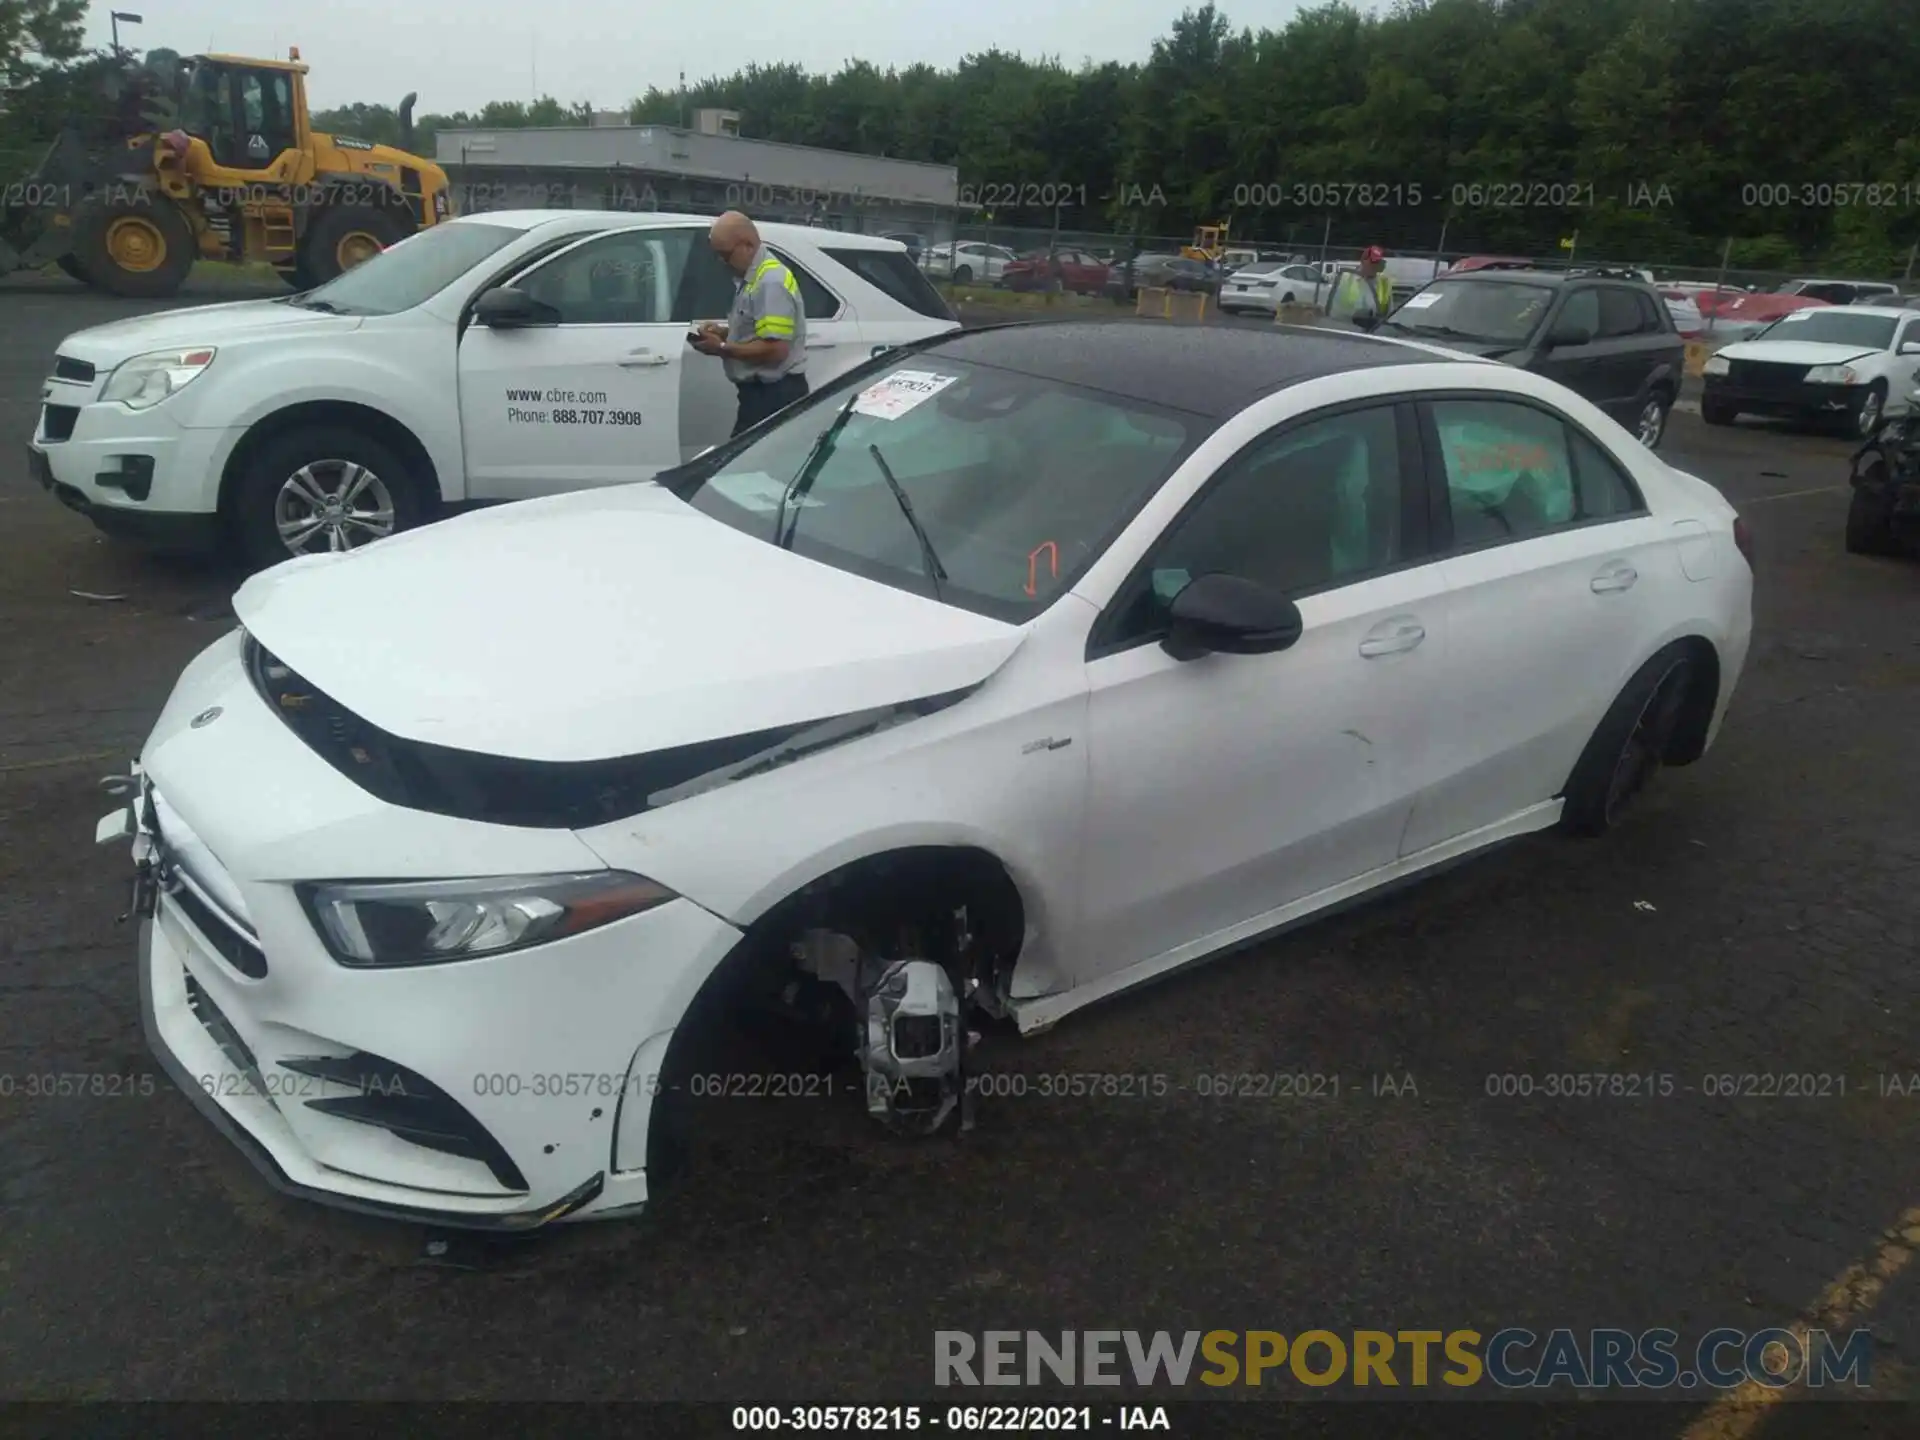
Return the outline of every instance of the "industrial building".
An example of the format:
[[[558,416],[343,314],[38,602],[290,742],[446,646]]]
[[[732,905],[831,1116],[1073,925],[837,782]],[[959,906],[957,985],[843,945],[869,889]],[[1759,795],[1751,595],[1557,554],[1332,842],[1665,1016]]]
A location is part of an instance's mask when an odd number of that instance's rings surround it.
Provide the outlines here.
[[[936,243],[952,238],[960,195],[957,168],[740,137],[737,111],[700,110],[689,128],[630,125],[620,111],[597,114],[591,126],[443,131],[436,135],[436,159],[451,177],[459,213],[519,208],[653,209],[710,214],[737,208],[758,219],[807,223],[863,233],[912,232]]]

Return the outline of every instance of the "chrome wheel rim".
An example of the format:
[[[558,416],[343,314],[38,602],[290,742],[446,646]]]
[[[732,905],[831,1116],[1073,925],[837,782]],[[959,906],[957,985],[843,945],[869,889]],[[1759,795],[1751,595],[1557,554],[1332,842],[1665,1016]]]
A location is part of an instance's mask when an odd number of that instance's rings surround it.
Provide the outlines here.
[[[346,551],[394,533],[395,519],[393,500],[388,488],[373,471],[355,462],[335,459],[310,462],[289,475],[276,495],[274,521],[283,544],[291,555]]]
[[[1637,430],[1638,440],[1647,448],[1651,449],[1657,446],[1663,432],[1665,411],[1658,399],[1648,401],[1641,413]]]
[[[1677,660],[1665,673],[1649,695],[1621,749],[1609,779],[1604,815],[1609,826],[1616,822],[1661,767],[1677,721],[1687,662]]]

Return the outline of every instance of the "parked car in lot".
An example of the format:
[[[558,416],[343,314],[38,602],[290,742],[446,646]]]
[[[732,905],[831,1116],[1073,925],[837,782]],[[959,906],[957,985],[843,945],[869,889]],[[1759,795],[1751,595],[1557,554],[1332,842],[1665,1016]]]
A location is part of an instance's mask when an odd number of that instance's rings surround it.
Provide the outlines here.
[[[692,321],[726,317],[735,279],[706,245],[706,216],[530,210],[461,218],[410,238],[315,290],[278,299],[172,310],[78,332],[61,341],[30,448],[39,481],[104,530],[172,548],[207,549],[231,539],[258,563],[364,543],[419,524],[444,507],[644,479],[729,436],[737,399],[718,362],[694,353],[683,339]],[[950,309],[896,242],[825,230],[768,223],[761,235],[796,275],[807,315],[807,374],[818,386],[858,364],[874,349],[959,327]]]
[[[1713,486],[1669,467],[1589,401],[1528,371],[1361,334],[1186,329],[1117,322],[1004,326],[931,339],[882,356],[655,483],[609,487],[476,514],[349,555],[317,555],[256,575],[234,597],[238,625],[185,668],[96,837],[134,850],[142,1017],[163,1070],[276,1184],[303,1196],[418,1222],[508,1230],[636,1211],[657,1192],[693,1077],[712,1073],[701,1016],[764,1016],[891,1130],[924,1135],[964,1121],[976,1061],[964,1037],[986,1015],[1028,1032],[1186,965],[1531,831],[1611,832],[1660,769],[1701,759],[1719,732],[1751,645],[1747,527]]]
[[[1666,308],[1650,285],[1609,275],[1573,274],[1489,267],[1473,272],[1444,276],[1400,305],[1380,325],[1382,332],[1426,339],[1547,376],[1588,399],[1631,428],[1650,449],[1659,446],[1684,373],[1684,345]]]
[[[1703,372],[1702,417],[1708,424],[1729,425],[1742,413],[1841,423],[1860,438],[1872,434],[1885,414],[1905,414],[1910,391],[1920,380],[1920,311],[1851,305],[1804,309],[1787,315],[1751,339],[1723,347],[1707,361]]]
[[[1319,305],[1324,292],[1324,281],[1316,266],[1303,263],[1296,264],[1267,261],[1254,264],[1233,272],[1224,279],[1219,292],[1219,309],[1230,312],[1251,312],[1273,315],[1281,304]]]
[[[1052,251],[1036,251],[1008,262],[1003,269],[1001,283],[1010,290],[1027,291],[1055,289],[1084,294],[1099,294],[1108,279],[1109,265],[1087,252],[1074,249]]]
[[[1143,289],[1158,288],[1187,293],[1214,294],[1221,285],[1220,272],[1209,262],[1180,255],[1155,253],[1135,256],[1130,265],[1126,261],[1110,267],[1103,288],[1104,294],[1117,301],[1133,301]]]
[[[978,282],[996,284],[1001,280],[1007,266],[1017,258],[1014,251],[1006,247],[978,241],[962,241],[928,250],[922,257],[922,268],[930,278],[948,280],[961,285]]]
[[[1731,297],[1707,302],[1714,307],[1703,312],[1708,322],[1706,337],[1723,345],[1755,337],[1786,315],[1830,307],[1831,302],[1808,296],[1756,292],[1735,294]]]
[[[1893,283],[1819,278],[1802,278],[1787,281],[1776,288],[1775,294],[1800,296],[1842,306],[1858,303],[1877,304],[1882,297],[1893,297],[1899,295],[1899,287]]]

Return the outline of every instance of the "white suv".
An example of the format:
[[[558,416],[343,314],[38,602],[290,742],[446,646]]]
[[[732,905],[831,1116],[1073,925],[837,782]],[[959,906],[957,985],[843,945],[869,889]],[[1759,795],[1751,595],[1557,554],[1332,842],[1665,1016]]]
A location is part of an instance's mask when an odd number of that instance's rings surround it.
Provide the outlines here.
[[[79,332],[61,343],[30,449],[39,481],[106,531],[173,549],[206,550],[230,538],[256,563],[357,545],[429,520],[439,509],[647,479],[728,437],[737,401],[720,365],[684,343],[690,323],[727,315],[734,279],[706,245],[707,216],[530,210],[490,213],[431,228],[319,288],[293,296],[156,313]],[[807,375],[816,389],[885,348],[958,328],[958,321],[897,241],[770,223],[762,237],[797,275],[807,314]]]

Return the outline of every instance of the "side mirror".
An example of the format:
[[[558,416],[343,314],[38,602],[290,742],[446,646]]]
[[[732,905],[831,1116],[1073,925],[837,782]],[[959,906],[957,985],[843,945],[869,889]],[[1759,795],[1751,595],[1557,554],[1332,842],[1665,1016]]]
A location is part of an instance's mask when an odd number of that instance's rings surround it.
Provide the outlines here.
[[[1162,644],[1167,653],[1182,661],[1198,658],[1206,653],[1263,654],[1286,650],[1300,639],[1305,623],[1294,601],[1259,583],[1236,576],[1216,573],[1199,577],[1182,588],[1171,604],[1169,631]]]
[[[1920,355],[1920,340],[1909,339],[1904,341],[1900,344],[1896,353],[1901,356]]]
[[[1593,328],[1582,324],[1561,319],[1556,322],[1546,337],[1543,348],[1551,348],[1586,345],[1594,340]]]
[[[534,328],[557,325],[560,319],[559,310],[511,286],[500,286],[483,293],[475,304],[474,319],[476,323],[494,329]]]

